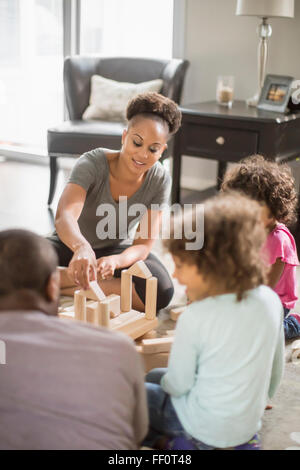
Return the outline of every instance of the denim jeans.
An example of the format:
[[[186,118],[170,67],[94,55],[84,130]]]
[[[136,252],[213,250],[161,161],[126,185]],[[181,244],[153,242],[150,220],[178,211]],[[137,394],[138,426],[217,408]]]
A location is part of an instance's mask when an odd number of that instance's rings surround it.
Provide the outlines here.
[[[285,337],[286,339],[290,339],[295,338],[300,336],[300,323],[292,316],[288,316],[290,309],[284,307],[284,329]]]
[[[161,437],[178,438],[182,437],[188,439],[192,438],[184,430],[179,420],[170,398],[170,395],[165,392],[160,385],[160,380],[167,370],[166,368],[157,368],[149,372],[146,377],[146,386],[149,415],[149,431],[142,445],[149,447],[154,447],[155,442]],[[212,450],[212,447],[198,441],[197,442],[197,450]]]

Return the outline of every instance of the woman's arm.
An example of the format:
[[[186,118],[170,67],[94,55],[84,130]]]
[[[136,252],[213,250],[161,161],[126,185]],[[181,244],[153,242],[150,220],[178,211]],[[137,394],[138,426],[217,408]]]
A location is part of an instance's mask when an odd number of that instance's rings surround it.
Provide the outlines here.
[[[97,277],[97,269],[96,258],[93,249],[81,233],[78,223],[78,219],[82,211],[86,197],[86,190],[77,184],[69,183],[65,188],[59,202],[55,220],[55,227],[58,235],[62,242],[72,250],[74,254],[69,265],[68,273],[75,283],[80,285],[86,289],[89,285],[89,280],[95,280]]]
[[[101,258],[97,260],[98,269],[102,277],[107,278],[113,275],[114,270],[130,266],[140,260],[145,260],[148,256],[156,239],[158,238],[160,228],[162,213],[161,211],[156,211],[148,210],[142,218],[136,232],[136,237],[132,245],[120,254]]]

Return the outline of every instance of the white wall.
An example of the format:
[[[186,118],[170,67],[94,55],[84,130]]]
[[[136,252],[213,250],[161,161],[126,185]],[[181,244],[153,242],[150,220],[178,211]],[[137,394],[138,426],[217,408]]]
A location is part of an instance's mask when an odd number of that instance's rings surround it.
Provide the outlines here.
[[[185,104],[215,99],[216,80],[218,75],[235,75],[235,98],[240,99],[245,99],[253,95],[257,87],[257,54],[258,36],[256,30],[260,20],[253,17],[235,16],[236,0],[186,0],[185,34],[184,57],[190,61],[190,66],[186,79],[182,103]],[[300,80],[300,0],[295,0],[295,19],[270,19],[273,31],[269,44],[269,54],[267,66],[267,73],[291,75]],[[209,186],[215,182],[217,163],[211,161],[189,157],[184,157],[182,185],[192,187],[199,188],[199,183],[205,186]]]

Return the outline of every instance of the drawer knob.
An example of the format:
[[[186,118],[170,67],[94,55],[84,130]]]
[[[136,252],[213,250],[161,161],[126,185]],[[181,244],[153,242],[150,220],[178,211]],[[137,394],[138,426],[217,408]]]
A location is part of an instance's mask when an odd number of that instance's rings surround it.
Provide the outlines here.
[[[224,145],[225,141],[224,137],[221,136],[216,139],[216,143],[219,145]]]

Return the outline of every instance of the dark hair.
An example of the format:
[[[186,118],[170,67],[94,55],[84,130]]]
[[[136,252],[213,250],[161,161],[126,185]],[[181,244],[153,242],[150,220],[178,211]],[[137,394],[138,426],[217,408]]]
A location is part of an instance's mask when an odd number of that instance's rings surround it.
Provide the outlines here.
[[[0,232],[0,297],[10,294],[22,289],[29,289],[44,295],[46,285],[50,276],[56,269],[58,262],[58,258],[54,249],[49,241],[30,231],[13,229]]]
[[[202,248],[198,250],[186,250],[186,243],[190,243],[193,239],[190,234],[184,233],[181,239],[174,238],[174,232],[178,234],[178,226],[173,232],[169,240],[163,242],[171,254],[180,258],[183,262],[196,265],[201,274],[218,285],[224,286],[225,290],[229,292],[235,292],[239,301],[245,296],[246,291],[265,283],[267,270],[266,265],[261,255],[261,249],[267,235],[262,222],[258,203],[237,193],[232,192],[228,194],[221,194],[206,201],[204,206],[204,243]],[[193,221],[194,231],[196,217],[194,213]],[[179,220],[182,230],[185,225]]]
[[[271,212],[274,218],[279,222],[287,224],[294,222],[296,219],[296,211],[298,200],[295,188],[295,182],[289,166],[285,164],[279,164],[265,159],[260,155],[253,155],[242,160],[238,163],[234,165],[226,172],[221,188],[223,191],[230,190],[235,190],[247,195],[257,201],[265,203]]]
[[[127,106],[126,115],[127,120],[129,121],[137,115],[147,115],[159,118],[165,122],[168,126],[170,134],[175,134],[181,125],[181,111],[174,101],[162,95],[155,92],[140,93],[132,99]]]

